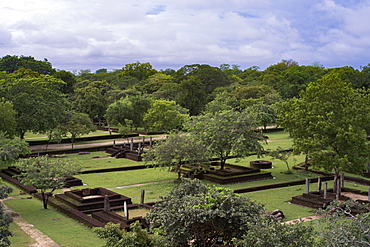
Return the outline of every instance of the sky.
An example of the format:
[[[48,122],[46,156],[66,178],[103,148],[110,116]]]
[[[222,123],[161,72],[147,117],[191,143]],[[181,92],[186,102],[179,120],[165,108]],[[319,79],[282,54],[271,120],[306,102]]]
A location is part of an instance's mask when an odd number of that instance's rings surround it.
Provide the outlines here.
[[[185,0],[24,0],[1,0],[0,5],[0,58],[7,55],[32,56],[38,60],[48,59],[56,69],[74,71],[89,69],[93,72],[104,67],[110,71],[123,68],[126,63],[149,62],[157,70],[171,68],[176,70],[185,65],[196,64],[208,64],[212,66],[218,66],[225,63],[239,65],[242,70],[256,65],[262,70],[285,59],[297,61],[301,65],[309,65],[318,63],[328,68],[346,66],[351,66],[358,69],[370,63],[370,0]]]

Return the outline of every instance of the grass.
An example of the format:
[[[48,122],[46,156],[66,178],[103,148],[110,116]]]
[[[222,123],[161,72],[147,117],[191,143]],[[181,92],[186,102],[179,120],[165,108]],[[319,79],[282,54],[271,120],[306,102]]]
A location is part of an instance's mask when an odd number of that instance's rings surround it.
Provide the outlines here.
[[[65,155],[69,159],[76,161],[78,163],[82,164],[83,170],[101,169],[108,168],[122,167],[140,165],[144,163],[140,162],[139,162],[126,159],[116,159],[112,157],[108,154],[102,151],[98,152],[93,152],[89,154],[80,155],[78,154],[69,154]],[[100,157],[98,158],[92,158],[94,157]]]
[[[14,192],[10,196],[15,197],[11,199],[3,202],[14,211],[19,213],[24,221],[33,225],[38,229],[51,238],[61,246],[80,247],[86,247],[103,246],[104,241],[100,240],[90,228],[70,218],[51,207],[47,210],[43,209],[41,201],[35,198],[31,199],[21,199],[22,197],[16,193],[20,189],[14,189]],[[10,240],[13,246],[21,246],[21,244],[25,244],[23,240],[19,235],[17,238],[11,238]],[[30,241],[25,238],[26,242]],[[13,225],[11,226],[17,228]]]
[[[147,168],[147,169],[128,171],[93,174],[82,174],[75,176],[82,179],[86,185],[74,188],[86,188],[103,187],[108,188],[116,192],[132,198],[133,203],[140,203],[141,189],[145,189],[145,202],[161,200],[161,196],[167,195],[175,185],[177,174],[171,173],[166,170]],[[41,201],[36,199],[28,200],[22,200],[15,192],[11,194],[16,198],[5,201],[7,205],[21,214],[23,219],[34,225],[62,246],[103,246],[103,241],[97,238],[92,230],[73,220],[53,209],[43,210]],[[283,211],[287,220],[295,219],[316,214],[315,210],[287,203],[294,196],[304,193],[304,185],[287,187],[241,194],[265,205],[266,211],[278,209]],[[268,156],[251,156],[241,160],[231,159],[227,162],[249,167],[251,160],[269,160],[273,162],[273,168],[261,170],[271,172],[274,179],[261,180],[227,185],[216,185],[232,189],[238,189],[304,179],[318,176],[307,171],[295,171],[291,174],[286,174],[287,168],[284,162],[275,160]],[[144,164],[143,162],[137,162],[125,159],[114,159],[104,152],[94,152],[86,155],[68,154],[68,158],[77,161],[82,164],[84,170],[130,166]],[[269,136],[268,142],[263,144],[266,150],[274,150],[278,147],[285,149],[292,148],[292,139],[287,132],[279,131],[265,134]],[[14,246],[26,246],[33,241],[26,237],[19,227],[12,224],[12,228],[16,234],[11,240]],[[289,159],[290,168],[295,164],[304,161],[305,156],[294,156]],[[346,182],[346,187],[367,191],[368,187]],[[311,184],[311,190],[315,190],[316,185]],[[92,158],[98,156],[100,158]]]
[[[163,181],[168,180],[173,180],[177,178],[177,174],[168,172],[162,169],[147,168],[145,169],[136,170],[128,171],[124,171],[104,173],[82,174],[75,176],[82,180],[86,187],[92,188],[97,187],[114,188],[123,186],[127,186],[137,184]]]

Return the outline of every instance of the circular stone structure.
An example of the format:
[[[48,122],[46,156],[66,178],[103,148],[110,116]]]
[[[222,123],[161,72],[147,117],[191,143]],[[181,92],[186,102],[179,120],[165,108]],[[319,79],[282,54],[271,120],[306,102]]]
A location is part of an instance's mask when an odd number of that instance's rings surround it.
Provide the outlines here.
[[[250,166],[251,168],[264,169],[271,169],[272,167],[272,162],[270,161],[261,160],[258,160],[254,161],[250,161]]]

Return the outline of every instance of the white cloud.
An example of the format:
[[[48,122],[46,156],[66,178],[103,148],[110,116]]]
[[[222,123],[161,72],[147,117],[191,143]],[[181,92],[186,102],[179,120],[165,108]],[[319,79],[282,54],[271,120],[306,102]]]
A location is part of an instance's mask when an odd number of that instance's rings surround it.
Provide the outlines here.
[[[370,6],[368,1],[354,1],[314,0],[310,1],[272,0],[232,0],[228,1],[214,0],[190,0],[186,1],[178,0],[169,1],[159,0],[147,1],[131,0],[127,1],[111,0],[56,0],[52,1],[42,0],[32,1],[19,0],[0,2],[0,9],[0,57],[8,54],[31,55],[38,59],[48,58],[56,68],[71,70],[75,69],[122,68],[124,64],[138,61],[149,62],[158,68],[177,68],[186,64],[197,63],[206,63],[216,66],[223,63],[239,64],[244,68],[256,65],[263,68],[284,59],[294,59],[303,65],[318,61],[329,67],[345,65],[356,66],[368,64],[366,55],[369,51],[370,26],[368,27]]]

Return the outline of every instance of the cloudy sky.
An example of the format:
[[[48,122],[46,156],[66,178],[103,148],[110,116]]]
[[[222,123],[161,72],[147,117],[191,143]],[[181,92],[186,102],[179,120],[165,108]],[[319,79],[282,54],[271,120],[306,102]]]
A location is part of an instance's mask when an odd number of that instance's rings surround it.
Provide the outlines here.
[[[151,63],[156,69],[179,68],[184,65],[197,63],[218,66],[223,63],[238,64],[243,69],[253,66],[258,66],[263,69],[284,59],[293,59],[301,65],[308,65],[317,62],[327,67],[351,66],[357,68],[370,64],[370,0],[364,0],[166,0],[2,0],[0,4],[0,57],[7,55],[19,55],[32,56],[39,60],[46,58],[58,69],[73,70],[89,69],[93,72],[98,69],[103,68],[110,70],[122,68],[126,64],[138,61]]]

